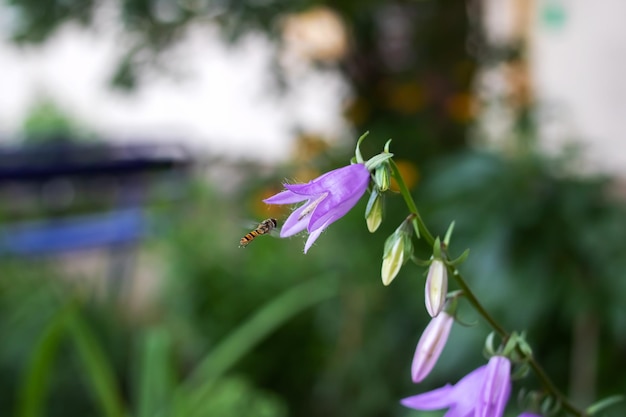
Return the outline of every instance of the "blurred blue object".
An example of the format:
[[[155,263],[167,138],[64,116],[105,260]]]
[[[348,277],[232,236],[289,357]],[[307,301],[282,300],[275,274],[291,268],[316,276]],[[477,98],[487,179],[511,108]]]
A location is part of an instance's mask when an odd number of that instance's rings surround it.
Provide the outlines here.
[[[0,229],[0,254],[15,255],[35,255],[48,254],[92,248],[113,246],[135,242],[148,235],[151,231],[147,216],[142,209],[130,209],[116,210],[97,215],[79,216],[63,219],[55,219],[26,222],[6,226]]]
[[[157,144],[112,145],[99,143],[80,144],[65,140],[51,143],[0,148],[0,197],[3,221],[0,227],[0,254],[21,256],[53,254],[97,247],[123,249],[149,235],[151,231],[148,219],[147,208],[157,194],[159,202],[175,200],[183,195],[192,163],[189,153],[182,146]]]

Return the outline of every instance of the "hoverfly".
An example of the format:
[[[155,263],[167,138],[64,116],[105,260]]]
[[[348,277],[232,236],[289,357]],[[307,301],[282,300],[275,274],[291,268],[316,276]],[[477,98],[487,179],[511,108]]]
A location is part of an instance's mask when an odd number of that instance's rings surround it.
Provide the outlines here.
[[[240,247],[245,247],[251,242],[258,236],[270,233],[277,227],[277,220],[273,218],[270,218],[263,221],[253,230],[248,233],[240,239]]]

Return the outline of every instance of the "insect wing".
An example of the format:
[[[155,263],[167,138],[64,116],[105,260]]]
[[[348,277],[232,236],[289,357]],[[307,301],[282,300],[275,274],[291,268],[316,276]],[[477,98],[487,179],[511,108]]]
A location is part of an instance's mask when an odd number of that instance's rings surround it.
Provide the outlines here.
[[[246,220],[242,222],[242,235],[250,232],[256,230],[261,227],[261,226],[265,220],[261,222],[252,220]],[[263,235],[275,237],[275,238],[279,237],[281,228],[279,223],[277,221],[277,225],[268,232],[263,234]]]

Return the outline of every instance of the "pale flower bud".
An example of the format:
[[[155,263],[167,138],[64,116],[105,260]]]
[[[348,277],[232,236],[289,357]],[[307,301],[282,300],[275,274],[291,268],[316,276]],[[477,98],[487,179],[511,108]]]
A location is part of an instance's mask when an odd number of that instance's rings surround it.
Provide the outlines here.
[[[447,341],[454,319],[447,312],[443,311],[437,317],[433,318],[423,332],[417,345],[412,364],[411,373],[413,382],[418,383],[425,379],[436,363]]]
[[[428,273],[425,286],[425,302],[426,308],[431,317],[435,317],[440,313],[444,306],[447,294],[448,282],[447,271],[446,266],[441,259],[434,259],[431,264]]]
[[[385,251],[382,264],[381,273],[382,281],[385,286],[389,285],[399,272],[404,262],[404,240],[398,237],[393,241],[389,247],[389,250]],[[393,234],[389,239],[393,239],[397,235]]]
[[[411,238],[411,231],[407,222],[403,222],[396,230],[393,234],[388,237],[385,243],[383,257],[381,272],[382,281],[385,286],[389,285],[399,272],[402,266],[412,255],[413,250]]]

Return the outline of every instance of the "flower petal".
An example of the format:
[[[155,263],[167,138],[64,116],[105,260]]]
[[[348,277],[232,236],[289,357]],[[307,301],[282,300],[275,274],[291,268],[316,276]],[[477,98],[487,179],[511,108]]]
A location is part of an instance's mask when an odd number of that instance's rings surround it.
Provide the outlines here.
[[[311,232],[310,233],[308,238],[305,244],[304,251],[305,255],[306,254],[308,250],[317,239],[320,235],[327,227],[331,222],[329,221],[318,228]]]
[[[299,194],[296,194],[288,190],[285,190],[268,198],[263,200],[266,204],[291,204],[295,203],[300,202],[307,199],[307,197]]]
[[[431,410],[450,407],[444,417],[468,417],[473,415],[484,379],[486,366],[483,366],[476,369],[465,376],[454,386],[448,384],[441,388],[402,400],[401,403],[405,406],[419,410]]]
[[[454,392],[455,404],[453,408],[446,415],[446,417],[464,417],[472,415],[477,405],[478,400],[485,374],[486,366],[481,366],[468,374],[460,380],[454,387]]]
[[[453,404],[454,400],[453,396],[454,392],[454,386],[448,384],[443,387],[434,390],[410,397],[405,398],[400,401],[402,405],[418,410],[435,410],[449,407]]]
[[[336,169],[328,172],[305,184],[285,184],[285,188],[297,194],[306,195],[318,195],[329,191],[333,194],[337,188],[352,188],[355,180],[360,181],[365,177],[369,182],[369,172],[364,164],[353,164],[348,166]]]
[[[501,356],[492,356],[486,368],[485,377],[476,411],[476,417],[501,417],[508,401],[511,389],[511,383],[510,374],[511,364],[508,358]]]
[[[312,213],[309,221],[308,228],[309,232],[316,230],[324,224],[328,225],[332,223],[345,215],[356,203],[359,200],[354,201],[350,201],[352,200],[345,201],[336,206],[331,210],[325,210],[324,215],[320,217],[319,212],[323,209],[318,206]]]
[[[306,229],[309,219],[307,215],[301,218],[302,212],[307,208],[307,203],[306,203],[300,207],[293,212],[291,214],[286,220],[283,225],[281,229],[280,236],[284,238],[294,235]]]
[[[318,228],[320,224],[326,223],[331,218],[331,223],[347,214],[357,203],[361,198],[365,192],[369,183],[369,176],[366,181],[360,184],[361,188],[356,188],[352,189],[347,192],[343,191],[342,194],[338,194],[332,189],[330,197],[321,201],[311,215],[309,226],[309,231]]]

